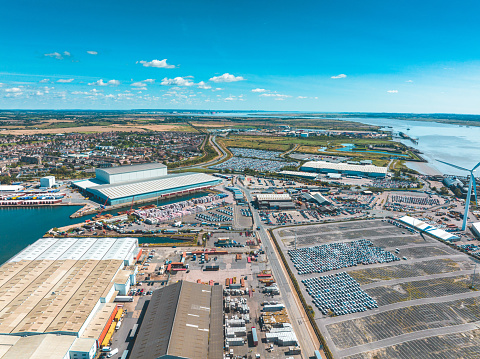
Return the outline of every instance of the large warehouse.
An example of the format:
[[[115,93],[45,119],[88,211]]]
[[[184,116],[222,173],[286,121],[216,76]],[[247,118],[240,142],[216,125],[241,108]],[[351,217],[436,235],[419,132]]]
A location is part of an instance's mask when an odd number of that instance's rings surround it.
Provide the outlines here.
[[[107,202],[108,205],[114,205],[152,198],[187,194],[193,192],[203,190],[219,184],[222,181],[212,176],[201,173],[191,173],[167,174],[167,167],[160,163],[150,163],[146,164],[96,169],[96,178],[74,182],[73,185],[81,190],[92,199],[102,203]]]
[[[180,281],[176,283],[155,291],[152,296],[139,331],[130,358],[155,359],[223,359],[223,294],[222,286],[210,286],[184,281]]]
[[[256,203],[259,209],[282,210],[295,209],[295,206],[290,195],[286,193],[285,194],[268,193],[256,194]]]
[[[138,240],[134,238],[42,238],[29,246],[0,267],[0,358],[5,359],[35,358],[60,359],[71,357],[90,359],[94,356],[112,312],[116,309],[116,305],[111,302],[118,293],[125,295],[131,283],[135,282],[135,269],[130,266],[138,249]]]
[[[376,177],[386,177],[387,173],[387,167],[380,167],[372,165],[360,165],[341,163],[334,163],[322,161],[310,161],[303,164],[299,170],[307,172],[326,173],[341,173],[347,175],[361,176]]]

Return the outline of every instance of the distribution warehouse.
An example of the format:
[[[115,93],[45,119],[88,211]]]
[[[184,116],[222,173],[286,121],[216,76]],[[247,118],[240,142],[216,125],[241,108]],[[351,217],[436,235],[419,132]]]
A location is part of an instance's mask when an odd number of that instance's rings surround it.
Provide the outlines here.
[[[327,173],[341,173],[347,175],[361,176],[378,177],[386,177],[387,173],[387,167],[380,167],[372,165],[360,165],[341,163],[334,163],[322,161],[309,161],[302,165],[300,169],[302,171],[308,172]]]
[[[136,269],[133,265],[138,251],[138,240],[134,238],[42,238],[29,246],[0,267],[0,359],[38,358],[61,359],[71,357],[92,359],[104,337],[118,306],[111,302],[117,294],[125,295],[130,287],[130,283],[135,283]]]
[[[176,195],[180,195],[202,190],[218,185],[222,181],[217,178],[203,173],[191,173],[167,174],[167,167],[160,163],[150,163],[138,165],[123,166],[108,168],[96,168],[96,178],[74,182],[73,185],[79,188],[93,199],[102,203],[107,202],[108,205],[113,205],[132,202],[132,200],[141,200],[158,197],[166,197]]]
[[[135,342],[131,356],[132,358],[153,359],[194,359],[198,358],[223,359],[223,293],[222,286],[207,286],[200,284],[182,281],[176,283],[155,291],[151,299],[141,327]]]

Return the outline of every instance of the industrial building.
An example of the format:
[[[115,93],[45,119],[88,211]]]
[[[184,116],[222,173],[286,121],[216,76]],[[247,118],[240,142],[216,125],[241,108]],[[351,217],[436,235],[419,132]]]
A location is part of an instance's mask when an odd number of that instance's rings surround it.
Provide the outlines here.
[[[0,359],[45,358],[49,359],[80,358],[92,359],[95,354],[112,314],[117,308],[115,304],[111,303],[117,294],[124,294],[136,280],[136,272],[133,263],[138,251],[138,240],[134,238],[42,238],[23,250],[0,267]]]
[[[263,194],[258,194],[254,197],[256,197],[256,203],[259,209],[282,210],[295,209],[295,206],[290,195],[288,194],[265,193]]]
[[[55,177],[53,176],[48,176],[40,178],[40,187],[45,188],[50,188],[54,186],[55,184]]]
[[[472,223],[471,228],[472,233],[478,238],[480,238],[480,222],[475,222],[477,223]]]
[[[92,199],[110,205],[129,203],[135,200],[142,200],[159,197],[167,197],[186,194],[206,189],[218,185],[222,181],[212,176],[201,173],[189,173],[167,174],[167,167],[160,163],[150,163],[146,164],[123,166],[108,168],[96,168],[96,177],[92,179],[73,182],[73,185],[78,188]]]
[[[24,187],[20,185],[0,185],[0,193],[5,192],[5,193],[10,192],[16,192],[23,191],[24,189]]]
[[[210,286],[184,281],[180,281],[164,288],[154,291],[139,331],[130,357],[146,359],[223,359],[223,310],[222,285]]]
[[[416,229],[421,232],[429,234],[436,238],[444,241],[453,242],[459,241],[460,237],[445,231],[413,217],[408,216],[404,216],[398,219],[400,222]]]
[[[360,165],[341,163],[334,163],[322,161],[310,161],[303,164],[299,170],[307,172],[324,173],[341,173],[347,175],[361,176],[374,177],[386,177],[387,173],[387,167],[380,167],[372,165]]]
[[[311,180],[315,180],[316,179],[318,175],[314,173],[310,172],[293,171],[289,171],[286,170],[282,171],[281,171],[278,173],[286,177],[294,177],[303,178]]]
[[[314,203],[320,206],[327,206],[332,205],[332,203],[322,195],[319,193],[303,193],[301,197],[305,201],[310,203]]]

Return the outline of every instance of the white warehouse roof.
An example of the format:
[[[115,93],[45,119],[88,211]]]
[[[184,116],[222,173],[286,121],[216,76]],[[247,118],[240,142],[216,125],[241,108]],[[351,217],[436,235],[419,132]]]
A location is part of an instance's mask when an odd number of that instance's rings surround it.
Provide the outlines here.
[[[473,233],[478,237],[480,237],[480,222],[475,222],[477,223],[472,223],[472,225],[471,225]]]
[[[409,225],[417,229],[425,232],[432,235],[437,238],[448,241],[454,240],[459,238],[458,236],[454,235],[436,227],[428,224],[418,219],[412,217],[406,216],[402,216],[399,220],[404,223]]]
[[[100,170],[106,173],[111,174],[120,174],[124,173],[144,171],[158,169],[162,169],[168,167],[161,163],[154,162],[152,163],[141,164],[135,165],[129,165],[113,167],[105,168],[101,168],[97,169]]]
[[[173,174],[142,181],[138,181],[124,182],[116,184],[110,184],[93,187],[89,189],[99,192],[110,199],[114,199],[167,190],[170,190],[182,187],[194,185],[199,185],[203,183],[214,181],[219,181],[217,178],[203,173],[185,173],[181,174]]]
[[[302,177],[310,178],[314,179],[319,175],[314,173],[308,172],[294,171],[290,171],[284,170],[286,171],[280,171],[279,173],[283,175],[295,176]]]
[[[358,165],[342,163],[334,163],[323,161],[310,161],[301,166],[303,168],[326,169],[330,170],[343,171],[361,172],[368,173],[376,173],[387,174],[387,167],[380,167],[372,165]]]
[[[256,196],[258,201],[287,201],[291,200],[291,199],[290,195],[285,193],[286,194],[257,194]]]
[[[69,259],[76,260],[124,260],[128,258],[133,250],[137,245],[137,238],[123,238],[41,238],[9,260],[9,262],[18,262],[24,260],[65,260]]]

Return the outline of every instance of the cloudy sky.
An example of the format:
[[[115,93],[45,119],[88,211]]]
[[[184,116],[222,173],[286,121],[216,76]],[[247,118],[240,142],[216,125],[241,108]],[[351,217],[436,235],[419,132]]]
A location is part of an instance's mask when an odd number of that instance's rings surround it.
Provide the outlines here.
[[[0,16],[0,109],[125,109],[146,108],[324,111],[417,112],[480,113],[480,4],[477,0],[460,2],[421,0],[384,1],[370,0],[306,1],[258,0],[254,1],[180,0],[108,1],[28,1],[3,1]]]

